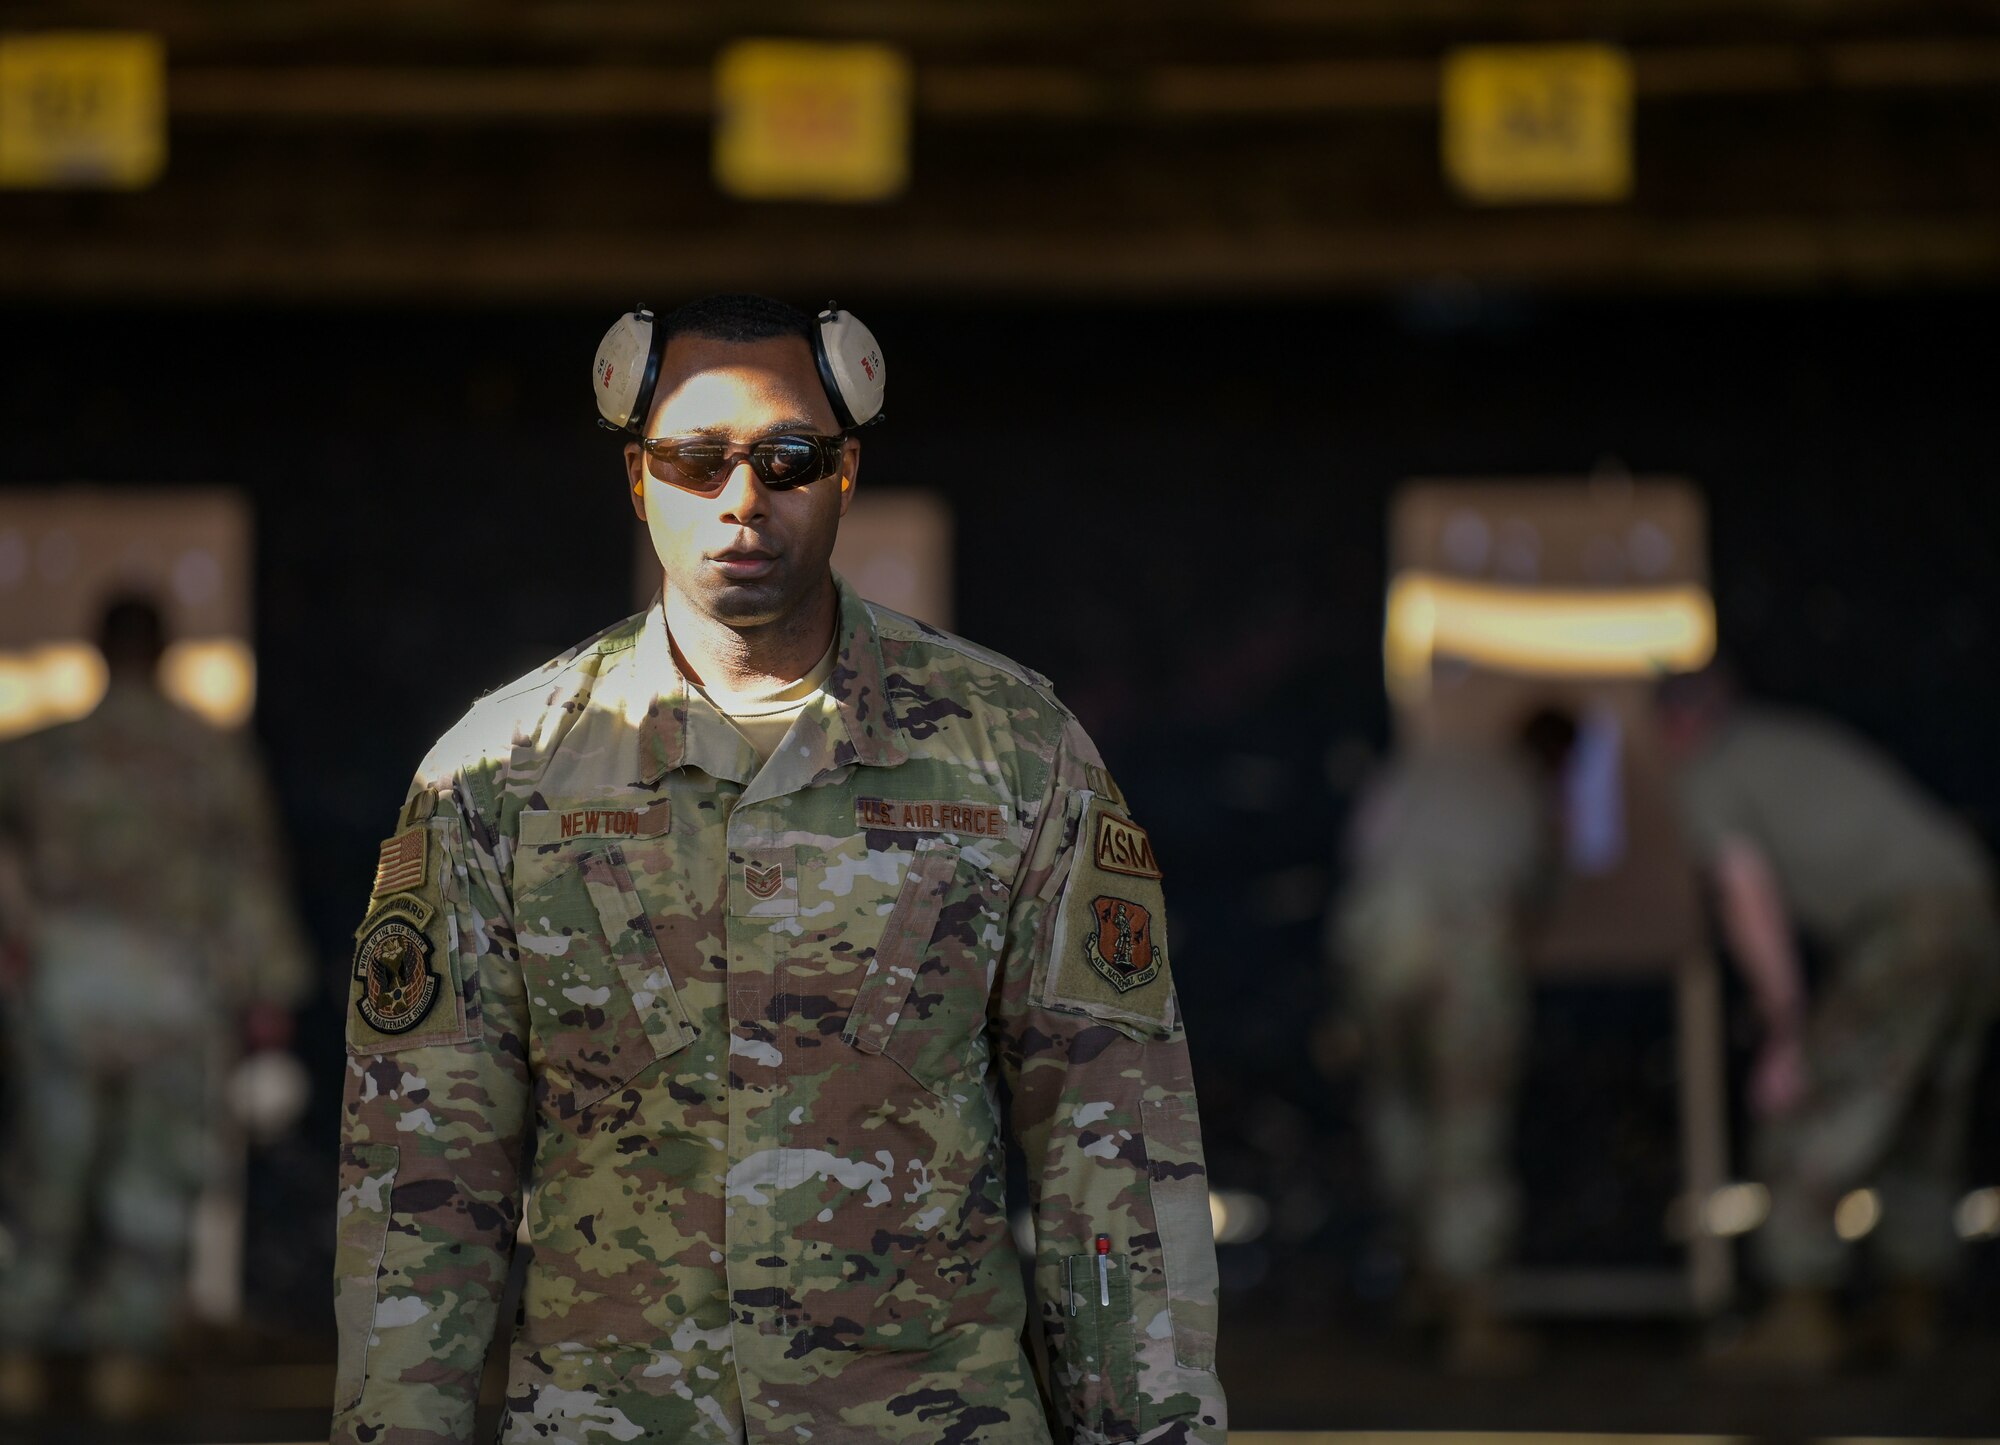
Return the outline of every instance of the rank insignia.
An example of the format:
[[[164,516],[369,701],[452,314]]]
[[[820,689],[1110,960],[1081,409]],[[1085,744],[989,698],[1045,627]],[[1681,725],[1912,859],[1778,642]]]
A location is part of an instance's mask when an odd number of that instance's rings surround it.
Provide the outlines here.
[[[746,889],[754,898],[767,901],[777,895],[783,885],[784,873],[782,864],[775,863],[765,866],[750,863],[745,866],[744,883]]]
[[[1151,940],[1151,917],[1148,909],[1120,897],[1098,896],[1091,905],[1097,928],[1084,939],[1084,952],[1091,965],[1122,994],[1143,985],[1160,975],[1163,953]]]
[[[422,1022],[434,1005],[439,989],[439,977],[431,965],[432,944],[422,928],[429,910],[416,899],[407,900],[416,907],[400,906],[405,900],[391,899],[378,913],[376,922],[366,928],[357,949],[353,976],[360,985],[355,1006],[362,1019],[380,1034],[395,1035],[409,1032]]]

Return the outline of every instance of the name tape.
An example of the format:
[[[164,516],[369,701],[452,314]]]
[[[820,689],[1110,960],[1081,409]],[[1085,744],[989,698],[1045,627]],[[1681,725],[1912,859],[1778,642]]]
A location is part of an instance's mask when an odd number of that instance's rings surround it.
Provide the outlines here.
[[[568,841],[574,839],[645,838],[666,835],[670,825],[670,810],[666,802],[658,801],[638,808],[590,807],[558,811],[544,810],[524,811],[519,818],[519,838],[522,845],[531,846]]]

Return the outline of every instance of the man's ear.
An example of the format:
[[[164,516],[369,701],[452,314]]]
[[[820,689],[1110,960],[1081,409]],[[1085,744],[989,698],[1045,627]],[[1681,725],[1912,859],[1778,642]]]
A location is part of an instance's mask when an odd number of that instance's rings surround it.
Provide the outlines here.
[[[858,438],[849,437],[843,444],[840,483],[840,515],[845,515],[851,502],[858,477],[861,446]]]
[[[635,513],[640,521],[646,521],[644,493],[645,473],[641,448],[635,443],[628,443],[624,448],[629,497]]]

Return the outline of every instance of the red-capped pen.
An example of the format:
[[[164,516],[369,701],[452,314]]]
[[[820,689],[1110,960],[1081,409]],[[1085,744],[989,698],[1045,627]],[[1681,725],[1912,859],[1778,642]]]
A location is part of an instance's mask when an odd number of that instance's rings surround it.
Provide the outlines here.
[[[1111,1244],[1108,1234],[1098,1234],[1095,1241],[1097,1270],[1100,1289],[1100,1306],[1109,1307],[1111,1303],[1109,1288],[1109,1256]]]

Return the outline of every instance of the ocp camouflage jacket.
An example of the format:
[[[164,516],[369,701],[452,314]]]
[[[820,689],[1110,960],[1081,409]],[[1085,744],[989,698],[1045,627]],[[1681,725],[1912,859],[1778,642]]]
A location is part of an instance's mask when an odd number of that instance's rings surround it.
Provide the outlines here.
[[[1169,968],[1158,863],[1082,730],[1036,675],[952,637],[864,602],[841,583],[841,653],[832,679],[767,765],[679,674],[657,604],[477,705],[426,761],[383,855],[352,969],[338,1225],[336,1442],[466,1441],[525,1194],[531,1259],[510,1351],[504,1441],[1038,1442],[1224,1439],[1224,1397],[1215,1372],[1216,1277],[1194,1091]],[[1008,1136],[1024,1151],[1032,1215],[1034,1321],[1004,1200]]]

